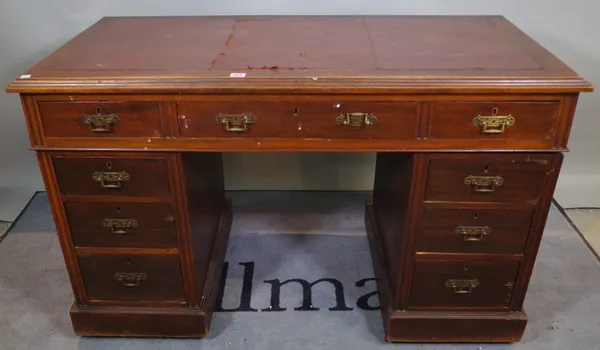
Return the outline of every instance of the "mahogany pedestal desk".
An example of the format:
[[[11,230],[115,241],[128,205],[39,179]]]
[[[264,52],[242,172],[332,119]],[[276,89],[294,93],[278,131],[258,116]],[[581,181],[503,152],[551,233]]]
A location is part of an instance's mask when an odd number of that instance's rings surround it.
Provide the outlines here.
[[[230,204],[224,195],[222,152],[377,152],[373,197],[366,205],[365,218],[379,290],[386,340],[404,342],[519,342],[528,320],[522,307],[562,161],[579,93],[594,87],[502,17],[195,17],[103,18],[14,81],[6,91],[20,93],[33,150],[37,153],[75,298],[70,313],[75,333],[85,336],[200,337],[208,335],[214,301],[232,219]]]

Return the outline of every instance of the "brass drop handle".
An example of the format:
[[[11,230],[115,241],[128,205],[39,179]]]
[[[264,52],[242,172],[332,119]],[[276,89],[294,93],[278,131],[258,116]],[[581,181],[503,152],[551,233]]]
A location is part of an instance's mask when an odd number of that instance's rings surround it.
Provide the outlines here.
[[[129,272],[116,272],[113,276],[114,279],[121,282],[122,286],[130,288],[139,286],[140,282],[147,279],[147,275],[142,272],[133,273]]]
[[[120,118],[117,114],[113,113],[107,114],[102,114],[100,108],[96,108],[97,113],[92,115],[84,115],[80,117],[80,121],[85,124],[88,124],[91,132],[96,133],[109,133],[113,131],[113,126],[119,124]]]
[[[229,114],[219,113],[215,119],[218,124],[224,125],[227,131],[236,133],[247,132],[249,129],[249,125],[256,123],[256,118],[253,114],[249,113],[235,114]]]
[[[468,175],[464,181],[465,185],[470,186],[475,192],[486,193],[490,193],[495,191],[495,189],[503,185],[504,181],[503,176],[478,176]]]
[[[474,242],[475,241],[482,241],[484,236],[491,234],[492,230],[489,226],[466,226],[460,225],[455,228],[455,233],[463,236],[464,241]]]
[[[467,294],[471,293],[473,289],[479,286],[480,282],[476,279],[448,279],[445,283],[445,287],[454,289],[454,294]]]
[[[369,126],[374,126],[377,122],[377,118],[374,114],[355,112],[353,113],[346,113],[342,114],[336,118],[336,125],[348,125],[355,128],[359,128],[364,125]]]
[[[515,119],[512,115],[502,116],[497,115],[498,111],[498,108],[493,108],[491,116],[485,116],[477,115],[473,120],[473,125],[479,128],[481,133],[485,135],[497,135],[503,133],[507,128],[515,124]]]
[[[97,171],[92,174],[92,180],[100,183],[103,188],[122,188],[122,182],[130,181],[130,176],[126,171],[118,172],[105,172]]]
[[[110,229],[113,234],[120,235],[124,235],[129,233],[127,230],[138,227],[138,221],[132,218],[130,219],[113,219],[107,218],[103,220],[103,226]]]

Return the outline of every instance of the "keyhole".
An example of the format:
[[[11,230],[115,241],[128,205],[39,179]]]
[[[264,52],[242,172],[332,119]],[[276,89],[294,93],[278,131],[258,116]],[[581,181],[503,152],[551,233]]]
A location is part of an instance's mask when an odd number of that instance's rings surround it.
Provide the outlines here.
[[[298,108],[294,108],[293,111],[293,115],[295,116],[299,115],[299,110]]]
[[[128,264],[132,263],[130,261],[130,258],[126,258],[126,263]]]
[[[117,205],[116,210],[117,212],[121,212],[121,208],[118,206]]]
[[[465,271],[468,270],[469,266],[467,265],[465,265],[464,268]]]
[[[489,169],[489,165],[486,165],[484,168],[484,173],[488,173]]]
[[[111,162],[107,162],[106,165],[108,169],[112,169],[112,165]]]
[[[478,214],[479,216],[478,212],[475,212],[473,218],[473,219],[477,220],[478,218]]]
[[[499,109],[495,107],[496,108],[493,108],[492,114],[494,115],[498,115],[497,114],[499,110]]]
[[[101,114],[101,108],[97,107],[96,109],[96,113],[99,114]]]

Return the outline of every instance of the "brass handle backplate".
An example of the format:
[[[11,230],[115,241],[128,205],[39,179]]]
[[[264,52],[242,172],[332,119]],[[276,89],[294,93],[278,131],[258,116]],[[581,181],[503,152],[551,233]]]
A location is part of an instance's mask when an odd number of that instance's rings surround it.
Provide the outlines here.
[[[478,279],[448,279],[445,283],[445,287],[454,289],[454,293],[459,294],[468,294],[472,292],[472,289],[478,287],[480,283]]]
[[[354,113],[346,113],[342,114],[336,118],[336,125],[348,125],[355,128],[359,128],[364,125],[369,126],[374,126],[377,122],[377,118],[374,114],[356,112]]]
[[[478,176],[468,175],[464,181],[465,185],[470,186],[476,192],[481,192],[485,193],[494,192],[496,188],[502,186],[504,182],[503,176]]]
[[[147,275],[142,272],[135,273],[127,272],[118,272],[113,275],[114,280],[121,282],[122,286],[127,287],[138,287],[140,282],[147,279]]]
[[[104,172],[96,171],[92,175],[93,180],[100,183],[103,188],[121,188],[122,182],[130,181],[130,176],[126,171],[118,172]]]
[[[119,124],[120,119],[119,116],[113,113],[109,114],[101,114],[98,109],[98,113],[94,115],[84,115],[79,118],[81,122],[89,125],[91,132],[98,133],[109,133],[113,131],[113,126]]]
[[[484,236],[491,234],[492,230],[489,226],[466,226],[460,225],[455,228],[455,233],[463,236],[464,241],[482,241]]]
[[[230,132],[235,132],[237,133],[242,132],[246,132],[249,130],[248,125],[256,123],[256,118],[253,114],[249,113],[235,114],[229,114],[219,113],[215,119],[218,124],[224,125],[226,130]]]
[[[497,115],[498,111],[498,108],[493,108],[492,115],[490,116],[485,116],[477,115],[473,120],[473,125],[479,128],[481,133],[485,135],[497,135],[503,133],[507,128],[511,126],[515,123],[515,119],[512,115],[502,116]]]
[[[138,228],[138,221],[132,218],[130,219],[112,219],[106,218],[103,222],[103,227],[110,228],[112,233],[118,235],[124,235],[128,233],[127,229]]]

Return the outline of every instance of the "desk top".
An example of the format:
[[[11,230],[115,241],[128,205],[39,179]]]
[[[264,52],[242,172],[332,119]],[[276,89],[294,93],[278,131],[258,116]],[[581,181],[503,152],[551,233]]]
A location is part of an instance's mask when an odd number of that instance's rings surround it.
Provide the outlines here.
[[[102,19],[50,55],[9,86],[10,92],[194,92],[240,92],[244,91],[311,92],[335,89],[335,92],[353,92],[360,87],[371,91],[394,90],[461,92],[465,90],[520,91],[590,91],[592,86],[567,66],[504,18],[499,16],[387,16],[365,17],[286,17],[111,17]]]

